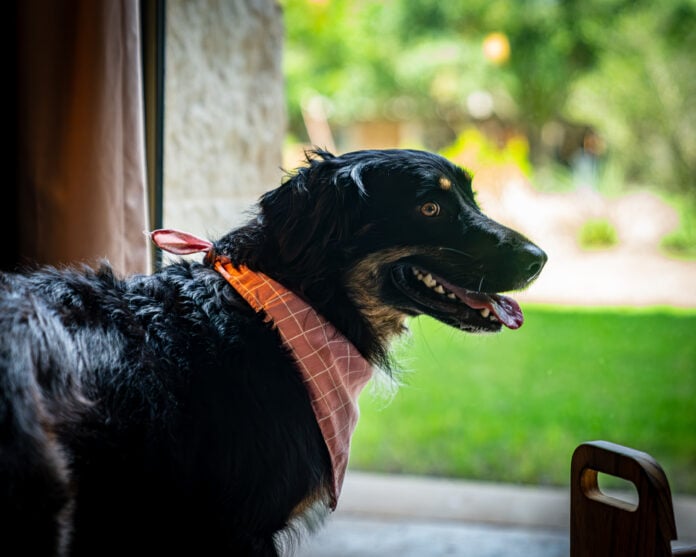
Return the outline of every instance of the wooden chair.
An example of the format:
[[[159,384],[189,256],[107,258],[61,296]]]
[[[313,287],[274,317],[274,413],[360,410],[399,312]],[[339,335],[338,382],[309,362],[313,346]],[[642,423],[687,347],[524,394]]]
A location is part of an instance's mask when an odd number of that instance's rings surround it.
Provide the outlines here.
[[[648,454],[629,448],[603,441],[583,443],[575,451],[572,458],[571,475],[571,524],[570,539],[571,557],[651,557],[696,556],[696,546],[672,549],[671,543],[677,536],[671,493],[666,475],[658,463]],[[607,495],[601,491],[598,482],[598,473],[603,473],[629,481],[635,485],[638,495],[638,501],[636,505]]]

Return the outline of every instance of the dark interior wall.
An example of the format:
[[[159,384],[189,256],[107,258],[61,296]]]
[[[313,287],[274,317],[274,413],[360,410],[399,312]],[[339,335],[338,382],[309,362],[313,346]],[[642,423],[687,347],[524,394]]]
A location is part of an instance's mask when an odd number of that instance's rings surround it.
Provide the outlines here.
[[[17,42],[16,38],[17,20],[16,1],[8,2],[7,8],[9,12],[7,20],[9,28],[7,35],[8,41],[5,51],[5,67],[8,71],[7,88],[3,119],[7,136],[5,143],[5,151],[7,175],[2,188],[3,194],[0,204],[0,228],[3,240],[0,249],[0,270],[13,270],[19,261],[17,178],[17,134],[18,130],[17,111]]]

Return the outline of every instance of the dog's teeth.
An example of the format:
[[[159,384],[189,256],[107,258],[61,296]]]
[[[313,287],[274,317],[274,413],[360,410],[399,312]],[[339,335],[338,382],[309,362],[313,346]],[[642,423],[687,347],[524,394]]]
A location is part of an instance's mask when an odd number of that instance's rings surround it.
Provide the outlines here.
[[[455,299],[457,298],[455,294],[454,293],[451,293],[447,294],[447,297],[451,299]]]
[[[431,288],[437,285],[437,283],[433,278],[431,274],[429,272],[423,279],[423,281],[426,285],[427,286]]]
[[[445,291],[441,284],[439,285],[434,288],[434,291],[440,294],[445,294]]]
[[[499,321],[495,315],[491,314],[488,319],[494,322],[498,322]]]
[[[488,308],[484,308],[480,310],[480,313],[483,318],[488,318],[490,314],[490,310]]]

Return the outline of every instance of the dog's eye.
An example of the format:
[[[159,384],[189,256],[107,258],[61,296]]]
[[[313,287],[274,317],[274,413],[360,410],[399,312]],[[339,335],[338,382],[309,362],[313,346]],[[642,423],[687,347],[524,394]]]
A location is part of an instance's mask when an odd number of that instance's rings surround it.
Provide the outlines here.
[[[433,202],[427,202],[420,207],[421,214],[427,217],[431,217],[438,216],[440,212],[440,207],[437,203]]]

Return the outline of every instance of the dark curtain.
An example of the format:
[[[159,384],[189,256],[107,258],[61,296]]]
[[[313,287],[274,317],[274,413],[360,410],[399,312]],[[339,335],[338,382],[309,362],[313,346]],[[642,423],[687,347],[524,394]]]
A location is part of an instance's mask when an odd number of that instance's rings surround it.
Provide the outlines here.
[[[14,218],[7,219],[11,234],[2,262],[4,269],[27,262],[58,265],[81,263],[95,264],[99,259],[107,259],[119,273],[146,272],[150,270],[149,247],[143,232],[148,229],[141,57],[140,6],[138,0],[20,0],[14,5],[16,22],[16,77],[15,120],[16,134],[15,189],[8,194],[8,201],[14,209]]]

